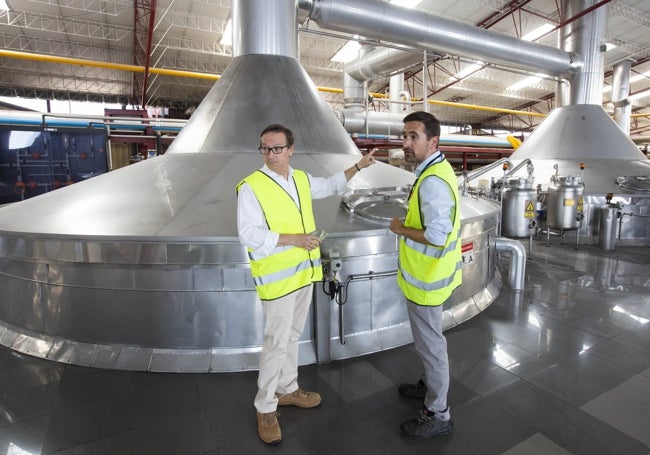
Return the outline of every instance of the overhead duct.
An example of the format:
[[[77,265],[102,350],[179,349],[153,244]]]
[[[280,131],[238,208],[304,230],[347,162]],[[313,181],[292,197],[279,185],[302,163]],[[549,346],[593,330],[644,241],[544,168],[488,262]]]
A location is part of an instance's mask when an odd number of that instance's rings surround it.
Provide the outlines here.
[[[583,66],[578,54],[522,40],[517,38],[375,0],[300,0],[299,7],[321,27],[360,35],[400,45],[438,53],[442,52],[524,70],[542,72],[551,75],[565,75]],[[344,86],[359,99],[359,85],[354,86],[351,80],[366,81],[377,77],[393,74],[423,62],[422,54],[390,47],[384,48],[379,47],[345,64]],[[365,112],[359,106],[347,106],[337,113],[346,130],[353,134],[393,134],[401,128],[401,121],[393,113]]]
[[[260,131],[270,123],[283,123],[296,132],[296,149],[291,165],[322,177],[351,166],[361,155],[297,60],[296,4],[295,0],[233,0],[234,59],[165,154],[28,200],[0,207],[0,287],[7,292],[0,309],[0,343],[18,351],[56,361],[107,368],[158,371],[237,371],[257,368],[262,337],[263,317],[249,270],[248,257],[237,236],[235,184],[263,164],[257,149]],[[323,362],[360,355],[409,343],[412,339],[402,295],[396,283],[397,241],[387,227],[391,217],[402,216],[413,174],[380,162],[355,176],[343,198],[329,198],[313,202],[317,227],[330,233],[321,246],[328,277],[335,271],[337,282],[345,285],[345,300],[325,293],[329,286],[316,285],[313,316],[300,341],[300,364]],[[498,216],[496,203],[465,198],[461,202],[464,282],[443,309],[443,328],[453,327],[483,310],[498,296],[501,284],[493,246]]]
[[[361,110],[365,107],[367,94],[366,86],[364,82],[356,80],[346,73],[344,73],[343,78],[343,98],[345,107],[349,109]]]
[[[389,84],[390,113],[410,113],[410,104],[411,100],[410,95],[404,88],[404,74],[398,74],[390,77]]]
[[[359,111],[363,110],[367,104],[367,87],[365,81],[355,78],[346,72],[343,72],[343,95],[344,105],[346,109],[351,109]],[[358,57],[361,58],[368,53],[371,52],[371,48],[367,45],[361,45],[358,53]]]
[[[612,84],[612,93],[611,100],[614,107],[614,120],[625,134],[629,136],[631,121],[631,104],[628,98],[630,87],[631,60],[625,60],[615,65],[613,69]]]
[[[433,52],[445,52],[450,54],[520,69],[552,75],[565,75],[580,66],[579,57],[571,52],[522,40],[515,37],[484,29],[375,0],[300,0],[300,7],[306,9],[310,19],[315,21],[321,28],[362,35],[366,37],[399,44]]]
[[[384,76],[403,72],[407,69],[423,63],[422,54],[418,52],[383,47],[379,47],[345,64],[344,71],[356,80],[363,81],[371,80],[380,76]]]
[[[604,53],[606,49],[606,44],[604,39],[607,22],[607,5],[603,5],[565,26],[562,35],[562,48],[569,53],[580,55],[583,62],[578,71],[574,71],[569,77],[570,83],[570,104],[591,104],[602,105],[603,70],[604,66]],[[565,0],[564,17],[572,17],[578,13],[596,4],[598,0]]]

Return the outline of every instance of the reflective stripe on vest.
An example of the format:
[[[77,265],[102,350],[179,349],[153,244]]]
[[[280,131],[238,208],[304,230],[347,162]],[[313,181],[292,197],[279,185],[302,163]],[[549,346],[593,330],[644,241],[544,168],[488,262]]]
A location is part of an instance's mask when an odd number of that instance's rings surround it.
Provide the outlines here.
[[[448,286],[452,284],[455,278],[455,272],[461,270],[462,263],[458,262],[456,265],[456,269],[451,276],[446,277],[434,282],[426,282],[419,280],[415,277],[409,274],[402,269],[400,271],[404,280],[411,285],[423,290],[426,292],[434,291],[443,289]]]
[[[459,198],[457,188],[457,180],[452,168],[447,161],[443,161],[428,166],[416,181],[409,200],[405,226],[423,230],[421,215],[419,193],[420,184],[427,177],[436,176],[448,184],[456,204],[453,210],[452,231],[448,236],[444,246],[435,246],[424,244],[402,237],[400,241],[398,284],[407,299],[420,305],[436,306],[441,305],[462,282],[461,262],[460,215]]]
[[[305,249],[292,246],[278,246],[267,256],[256,255],[252,249],[248,249],[251,267],[251,272],[258,294],[262,300],[273,300],[286,295],[314,282],[322,279],[322,272],[319,248],[309,251]],[[293,178],[298,194],[299,204],[297,205],[290,195],[268,175],[260,171],[256,171],[238,184],[237,189],[245,182],[249,185],[259,202],[270,230],[286,234],[301,234],[315,231],[315,223],[312,210],[310,185],[306,172],[294,170]]]
[[[289,278],[297,274],[301,271],[305,270],[310,269],[315,266],[321,267],[320,257],[317,261],[304,261],[297,265],[295,268],[282,270],[275,273],[268,274],[262,277],[254,277],[254,282],[256,286],[261,286],[270,284],[282,280]]]
[[[405,241],[406,245],[412,249],[422,254],[429,256],[433,258],[439,258],[443,256],[449,252],[455,250],[457,246],[458,239],[455,240],[449,244],[449,245],[442,249],[433,246],[420,243],[407,238]]]

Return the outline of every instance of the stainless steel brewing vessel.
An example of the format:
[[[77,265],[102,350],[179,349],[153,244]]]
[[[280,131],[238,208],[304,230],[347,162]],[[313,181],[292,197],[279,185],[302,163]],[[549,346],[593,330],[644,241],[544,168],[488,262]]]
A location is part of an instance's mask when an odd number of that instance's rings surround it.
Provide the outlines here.
[[[537,199],[537,194],[533,187],[533,183],[532,179],[522,177],[508,180],[506,187],[502,193],[502,200],[501,233],[503,236],[515,238],[532,237],[535,233],[537,224],[535,207]]]
[[[548,188],[547,216],[546,221],[548,227],[553,229],[562,230],[571,230],[580,228],[583,220],[583,204],[584,184],[581,176],[553,176],[552,181]]]

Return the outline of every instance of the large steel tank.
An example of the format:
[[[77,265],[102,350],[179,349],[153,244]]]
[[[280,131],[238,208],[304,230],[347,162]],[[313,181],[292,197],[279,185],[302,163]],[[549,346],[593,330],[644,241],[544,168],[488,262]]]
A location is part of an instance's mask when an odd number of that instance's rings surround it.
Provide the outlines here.
[[[235,184],[263,164],[257,149],[260,131],[270,123],[282,123],[296,132],[296,149],[291,164],[316,176],[328,176],[355,164],[361,155],[296,59],[297,29],[295,2],[283,0],[233,1],[233,25],[241,42],[234,46],[234,59],[165,154],[40,196],[0,208],[0,286],[6,295],[0,308],[0,343],[17,351],[61,362],[96,367],[134,370],[188,372],[256,370],[262,341],[263,315],[251,277],[247,254],[237,237]],[[402,295],[396,284],[398,238],[387,228],[387,216],[401,206],[384,193],[373,205],[385,215],[372,220],[341,206],[342,197],[331,197],[313,202],[317,227],[329,233],[320,247],[329,269],[336,267],[336,281],[317,282],[313,309],[300,343],[299,364],[323,362],[382,350],[412,342]],[[480,312],[495,299],[501,288],[494,247],[498,208],[491,202],[463,198],[461,205],[464,283],[445,306],[444,328],[451,327]],[[415,175],[380,162],[355,175],[347,190],[379,193],[380,188],[393,188],[395,198],[403,198]]]
[[[105,368],[156,371],[237,371],[257,368],[263,318],[251,277],[247,255],[236,236],[234,187],[239,177],[257,166],[258,158],[247,153],[167,154],[46,195],[0,208],[3,222],[0,232],[0,285],[8,295],[0,309],[0,343],[18,351],[56,361]],[[374,210],[383,214],[375,220],[364,219],[359,208],[352,216],[337,197],[314,202],[317,225],[329,233],[322,245],[324,259],[338,258],[337,280],[341,284],[345,302],[327,295],[327,281],[316,285],[313,325],[308,324],[301,341],[300,362],[306,364],[351,357],[406,344],[412,341],[403,299],[396,282],[397,238],[386,226],[387,215],[399,214],[399,206],[380,193],[381,201],[373,201]],[[493,248],[499,208],[490,201],[463,198],[461,203],[464,283],[445,306],[443,326],[447,329],[479,313],[498,296],[501,286]],[[381,163],[367,169],[357,185],[389,180],[403,184],[392,192],[396,194],[413,182],[414,175]],[[358,160],[358,155],[296,154],[293,165],[317,173],[335,161],[343,168]],[[179,215],[162,224],[153,216],[166,198],[187,203],[167,206]],[[156,187],[162,181],[179,192],[160,195]],[[352,184],[351,191],[377,193]],[[111,188],[116,199],[103,197]],[[93,228],[93,235],[82,231]]]
[[[335,271],[336,278],[342,287],[340,294],[333,297],[327,293],[318,295],[316,308],[327,313],[318,320],[329,321],[330,337],[327,344],[321,342],[321,347],[329,351],[320,354],[336,360],[412,342],[404,298],[396,284],[398,239],[387,229],[391,218],[405,216],[410,185],[399,187],[351,190],[342,196],[342,215],[349,217],[347,223],[367,223],[376,227],[353,238],[339,235],[329,235],[324,242],[322,250],[325,257],[325,273],[333,276],[334,261],[329,260],[333,254],[340,266]],[[493,200],[461,197],[461,213],[462,265],[463,283],[444,305],[442,326],[445,330],[462,323],[485,309],[499,294],[502,283],[496,264],[496,247],[499,205]]]

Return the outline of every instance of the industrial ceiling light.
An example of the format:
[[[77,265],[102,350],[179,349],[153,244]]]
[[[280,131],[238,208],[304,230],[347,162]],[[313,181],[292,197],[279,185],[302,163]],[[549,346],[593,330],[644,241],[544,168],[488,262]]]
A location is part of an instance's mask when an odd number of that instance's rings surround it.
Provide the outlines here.
[[[506,88],[506,90],[511,91],[516,91],[522,88],[530,86],[535,84],[539,82],[543,78],[549,76],[540,74],[538,75],[530,76]]]
[[[354,39],[347,42],[331,59],[331,61],[336,62],[346,63],[357,58],[361,46],[359,42],[357,41],[359,37],[358,35],[354,35]]]
[[[10,9],[6,2],[6,0],[0,0],[0,10],[7,11],[11,10]]]

